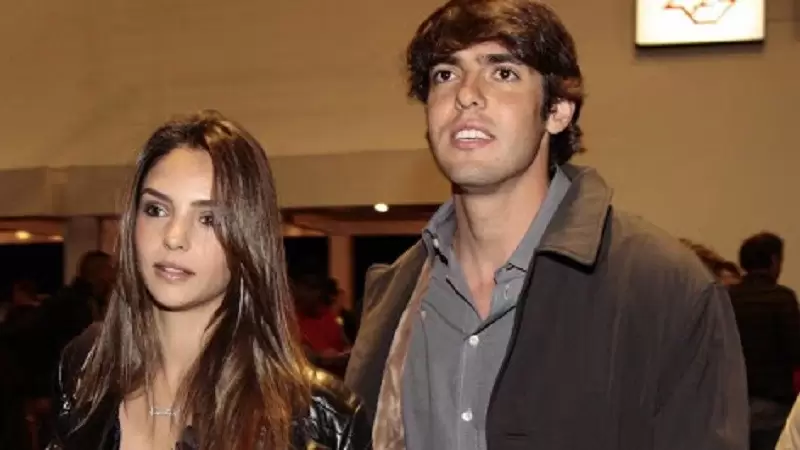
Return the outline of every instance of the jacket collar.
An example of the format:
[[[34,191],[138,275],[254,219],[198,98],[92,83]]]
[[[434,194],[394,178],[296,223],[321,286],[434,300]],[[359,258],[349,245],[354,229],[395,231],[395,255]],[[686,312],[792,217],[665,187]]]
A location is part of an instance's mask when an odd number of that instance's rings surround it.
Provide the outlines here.
[[[571,184],[541,239],[538,251],[558,254],[588,267],[596,263],[603,236],[605,225],[610,209],[613,191],[594,168],[564,164],[560,168],[570,180]],[[425,246],[420,241],[395,263],[393,267],[407,267],[416,273],[421,269],[426,252]]]
[[[541,240],[538,251],[558,254],[587,267],[594,265],[597,261],[607,219],[610,212],[613,191],[593,168],[565,164],[560,167],[571,181],[571,185],[549,224]],[[413,289],[413,282],[421,270],[425,260],[430,255],[421,239],[390,266],[382,266],[367,276],[366,285],[371,286],[384,284],[376,282],[378,278],[387,278],[392,281],[386,287],[384,295],[394,298],[408,299]],[[397,316],[402,312],[402,308],[394,311]],[[371,297],[371,292],[365,292],[365,297]]]
[[[551,221],[540,243],[539,251],[559,254],[587,267],[595,264],[598,256],[606,223],[610,210],[613,191],[593,168],[565,164],[561,167],[572,183],[566,195]]]
[[[365,285],[362,328],[352,354],[346,377],[347,383],[364,398],[370,414],[374,414],[386,360],[396,327],[409,300],[425,261],[430,255],[421,239],[390,266],[374,266],[367,274]],[[565,164],[561,168],[571,181],[571,185],[553,217],[541,240],[539,251],[559,254],[580,264],[590,266],[596,262],[610,208],[611,190],[593,169],[577,167]]]

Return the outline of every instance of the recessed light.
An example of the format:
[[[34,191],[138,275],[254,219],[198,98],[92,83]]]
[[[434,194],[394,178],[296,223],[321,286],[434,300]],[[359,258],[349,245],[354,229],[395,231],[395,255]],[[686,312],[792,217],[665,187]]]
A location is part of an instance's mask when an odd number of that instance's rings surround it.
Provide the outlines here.
[[[23,241],[29,240],[32,236],[30,232],[24,230],[20,230],[15,232],[15,235],[16,239]]]

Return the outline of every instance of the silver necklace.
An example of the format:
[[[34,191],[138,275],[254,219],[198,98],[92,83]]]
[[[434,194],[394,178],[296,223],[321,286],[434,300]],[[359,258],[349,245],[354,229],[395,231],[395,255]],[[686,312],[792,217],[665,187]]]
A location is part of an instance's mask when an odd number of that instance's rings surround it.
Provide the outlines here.
[[[152,417],[174,417],[177,413],[171,408],[158,408],[154,406],[150,406],[149,411],[149,415]]]

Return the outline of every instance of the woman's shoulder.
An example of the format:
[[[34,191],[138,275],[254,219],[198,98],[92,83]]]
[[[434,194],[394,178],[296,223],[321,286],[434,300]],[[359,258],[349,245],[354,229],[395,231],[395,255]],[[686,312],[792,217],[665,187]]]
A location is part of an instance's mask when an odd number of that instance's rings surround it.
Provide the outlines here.
[[[100,334],[101,328],[101,323],[94,323],[73,339],[62,350],[59,368],[59,380],[63,387],[68,384],[67,381],[70,381],[80,376],[91,353],[95,343]]]
[[[317,408],[327,409],[333,412],[343,414],[355,414],[361,407],[361,401],[357,396],[344,385],[344,383],[333,375],[323,370],[317,369],[307,369],[307,374],[310,380],[311,384],[312,407]]]
[[[84,370],[100,331],[99,324],[91,326],[72,340],[62,351],[57,373],[57,378],[52,400],[54,407],[50,442],[46,449],[81,448],[86,447],[74,443],[79,442],[96,442],[103,431],[103,425],[112,416],[110,411],[111,401],[106,401],[93,412],[93,417],[98,418],[91,424],[84,424],[82,433],[72,434],[78,424],[83,422],[86,418],[85,414],[77,409],[75,403],[75,397]],[[69,436],[70,445],[66,444]]]
[[[311,368],[307,371],[311,384],[311,402],[304,435],[306,441],[311,440],[328,448],[344,450],[367,449],[371,448],[371,425],[362,404],[361,400],[345,386],[343,382],[327,372]]]

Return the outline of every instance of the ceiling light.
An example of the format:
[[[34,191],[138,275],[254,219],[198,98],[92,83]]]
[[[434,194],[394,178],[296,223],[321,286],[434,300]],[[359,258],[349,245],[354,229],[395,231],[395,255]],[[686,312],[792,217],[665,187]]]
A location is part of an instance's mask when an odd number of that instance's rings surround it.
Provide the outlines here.
[[[376,211],[380,213],[384,213],[388,211],[389,210],[389,206],[387,204],[383,203],[378,203],[374,205],[375,212]]]
[[[22,230],[20,230],[15,232],[15,236],[17,240],[25,241],[30,239],[33,236],[28,231]]]

